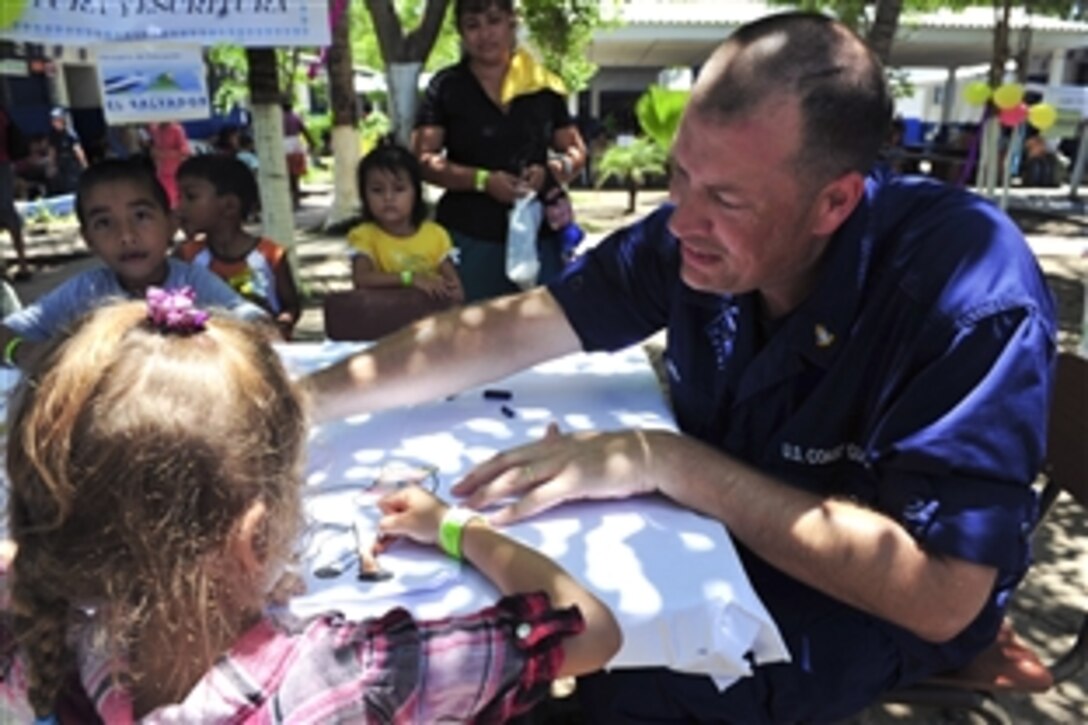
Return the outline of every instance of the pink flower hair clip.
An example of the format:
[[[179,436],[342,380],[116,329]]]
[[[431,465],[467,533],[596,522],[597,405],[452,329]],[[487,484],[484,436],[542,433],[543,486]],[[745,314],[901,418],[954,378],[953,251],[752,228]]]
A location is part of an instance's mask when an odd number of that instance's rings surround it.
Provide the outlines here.
[[[173,332],[187,334],[204,330],[210,315],[207,311],[195,307],[195,293],[191,286],[170,290],[152,286],[147,289],[146,298],[148,309],[147,315],[150,322],[164,332]]]

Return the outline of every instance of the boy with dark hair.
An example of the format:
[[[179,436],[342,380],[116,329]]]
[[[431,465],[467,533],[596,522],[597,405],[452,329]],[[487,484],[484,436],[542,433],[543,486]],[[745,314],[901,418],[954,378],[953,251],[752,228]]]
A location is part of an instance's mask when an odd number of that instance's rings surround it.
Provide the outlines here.
[[[274,241],[247,233],[242,224],[258,204],[258,187],[252,172],[242,161],[230,156],[212,154],[191,157],[182,164],[177,173],[180,194],[177,211],[180,224],[188,239],[174,253],[179,258],[210,270],[224,280],[240,294],[265,308],[275,319],[285,337],[289,339],[301,313],[301,306],[286,250]]]
[[[92,308],[118,298],[143,298],[149,286],[171,289],[191,287],[201,307],[223,307],[235,316],[255,321],[268,319],[263,311],[241,298],[220,280],[205,270],[167,256],[177,226],[169,210],[166,193],[151,169],[138,161],[110,159],[89,167],[80,178],[76,194],[76,211],[83,239],[105,265],[79,273],[25,308],[6,317],[0,325],[0,349],[3,365],[24,365],[32,358],[31,349],[54,337]]]

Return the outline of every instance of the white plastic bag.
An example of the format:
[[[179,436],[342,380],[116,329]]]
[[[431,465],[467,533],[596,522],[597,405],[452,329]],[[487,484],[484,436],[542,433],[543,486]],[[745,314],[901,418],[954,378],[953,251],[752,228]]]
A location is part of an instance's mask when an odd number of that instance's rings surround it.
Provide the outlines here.
[[[535,195],[528,195],[518,198],[509,214],[509,218],[505,264],[505,271],[508,278],[523,289],[527,289],[535,285],[540,266],[537,248],[537,235],[543,216],[542,205]]]

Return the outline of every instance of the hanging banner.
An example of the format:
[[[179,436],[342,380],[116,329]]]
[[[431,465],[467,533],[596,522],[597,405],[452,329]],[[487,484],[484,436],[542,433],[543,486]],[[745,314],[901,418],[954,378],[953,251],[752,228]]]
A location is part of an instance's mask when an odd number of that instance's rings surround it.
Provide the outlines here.
[[[0,16],[0,39],[51,44],[80,45],[121,41],[176,41],[206,45],[225,43],[246,46],[324,46],[330,43],[328,0],[0,0],[4,6]]]
[[[210,103],[205,81],[206,73],[200,46],[188,45],[127,43],[96,47],[97,67],[105,117],[109,124],[206,119],[210,117]]]

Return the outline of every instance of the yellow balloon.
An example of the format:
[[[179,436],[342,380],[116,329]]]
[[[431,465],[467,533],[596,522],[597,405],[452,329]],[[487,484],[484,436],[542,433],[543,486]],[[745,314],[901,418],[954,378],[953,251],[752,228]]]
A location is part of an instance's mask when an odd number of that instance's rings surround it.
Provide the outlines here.
[[[963,96],[967,103],[974,106],[983,106],[989,99],[991,94],[991,90],[988,84],[982,81],[975,81],[968,84],[964,89]]]
[[[1022,101],[1024,90],[1020,84],[1012,83],[1007,83],[998,87],[993,94],[993,98],[994,104],[1000,109],[1005,110],[1016,107]]]
[[[5,30],[21,17],[27,5],[27,0],[0,0],[0,30]]]
[[[1028,115],[1028,120],[1031,125],[1041,131],[1049,129],[1057,120],[1057,111],[1053,105],[1046,103],[1038,103],[1030,107]]]

